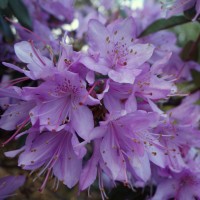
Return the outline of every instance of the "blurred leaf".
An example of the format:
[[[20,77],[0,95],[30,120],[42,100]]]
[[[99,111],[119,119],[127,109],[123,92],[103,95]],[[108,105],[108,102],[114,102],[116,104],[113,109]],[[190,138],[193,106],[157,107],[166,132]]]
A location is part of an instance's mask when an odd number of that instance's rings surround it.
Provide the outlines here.
[[[186,17],[187,18],[192,20],[195,16],[196,14],[196,9],[194,5],[193,7],[185,11],[184,10],[184,14]]]
[[[4,19],[2,16],[1,12],[0,14],[0,30],[1,30],[6,41],[7,42],[11,43],[12,42],[14,41],[14,36],[11,29],[9,25]]]
[[[184,24],[190,22],[190,20],[183,16],[174,16],[168,19],[160,19],[156,21],[147,27],[146,30],[143,31],[140,35],[140,37],[142,37],[159,31],[171,28],[178,25]]]
[[[1,9],[5,9],[7,7],[8,1],[9,0],[0,0],[0,7]]]
[[[195,84],[199,89],[200,87],[200,72],[196,70],[192,69],[191,72],[191,74],[193,78],[193,80]]]
[[[184,24],[176,27],[173,27],[171,30],[176,33],[178,40],[178,44],[182,47],[186,45],[189,41],[196,41],[200,33],[200,26],[198,22],[193,22],[191,23]]]
[[[127,14],[124,9],[119,9],[119,13],[122,18],[127,18],[128,17]]]
[[[176,84],[177,88],[178,86],[178,91],[181,93],[191,93],[196,90],[197,90],[197,88],[193,81],[184,81],[186,82],[181,82]]]
[[[198,45],[198,59],[197,61],[200,65],[200,42]]]
[[[29,29],[32,30],[32,21],[29,14],[27,9],[26,7],[21,0],[8,0],[9,2],[9,6],[13,12],[13,13],[18,20],[19,20],[20,24]]]
[[[198,51],[198,46],[196,46],[196,45],[195,42],[191,41],[189,41],[184,47],[182,50],[181,54],[181,58],[185,61],[189,61],[192,60],[194,61],[198,61]],[[195,47],[196,47],[197,47],[196,49]]]
[[[193,104],[197,105],[200,105],[200,100],[198,100]]]

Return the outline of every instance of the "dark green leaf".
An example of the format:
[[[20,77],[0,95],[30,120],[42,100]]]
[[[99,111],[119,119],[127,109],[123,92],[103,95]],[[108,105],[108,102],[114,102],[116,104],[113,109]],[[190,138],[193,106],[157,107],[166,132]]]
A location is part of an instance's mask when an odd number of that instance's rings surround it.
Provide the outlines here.
[[[9,0],[0,0],[0,7],[1,9],[5,9],[7,7],[8,1]]]
[[[119,13],[122,18],[126,18],[127,16],[127,14],[124,9],[119,9]]]
[[[198,45],[196,49],[196,43],[192,41],[189,41],[184,47],[182,50],[181,55],[182,60],[187,61],[193,60],[194,61],[198,61]]]
[[[9,25],[4,19],[2,16],[1,12],[0,15],[0,30],[1,30],[6,41],[6,42],[10,42],[9,43],[14,41],[14,36]]]
[[[200,65],[200,42],[198,45],[198,61],[197,61]]]
[[[163,30],[171,28],[175,26],[190,22],[190,20],[183,16],[174,16],[168,19],[160,19],[156,21],[147,27],[146,30],[145,30],[141,33],[139,37],[147,36],[147,35]]]
[[[19,20],[20,24],[29,29],[32,30],[32,21],[29,14],[27,9],[26,7],[21,0],[9,0],[9,6],[16,18]]]
[[[192,69],[191,72],[191,74],[193,78],[194,83],[199,89],[200,87],[200,72],[196,70]]]
[[[196,9],[194,5],[193,7],[185,11],[184,10],[184,14],[187,18],[192,20],[195,16],[196,14]]]

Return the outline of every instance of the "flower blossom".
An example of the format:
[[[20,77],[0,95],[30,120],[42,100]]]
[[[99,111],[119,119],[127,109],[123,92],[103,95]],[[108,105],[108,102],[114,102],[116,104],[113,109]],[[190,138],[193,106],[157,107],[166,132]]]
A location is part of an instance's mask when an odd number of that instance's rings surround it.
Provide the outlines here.
[[[88,68],[94,71],[102,74],[107,75],[113,80],[120,83],[134,83],[135,77],[140,74],[143,64],[152,56],[154,49],[153,45],[149,44],[141,44],[136,41],[136,26],[132,16],[122,21],[118,21],[106,27],[97,20],[93,20],[89,21],[88,36],[90,47],[88,54],[89,55],[82,58],[81,62]]]

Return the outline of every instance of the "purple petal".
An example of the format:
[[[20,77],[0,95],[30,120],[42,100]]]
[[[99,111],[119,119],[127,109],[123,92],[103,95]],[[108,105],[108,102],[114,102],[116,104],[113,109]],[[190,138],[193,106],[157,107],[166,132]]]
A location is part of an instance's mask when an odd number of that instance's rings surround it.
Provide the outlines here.
[[[17,125],[19,125],[25,120],[29,117],[29,112],[33,107],[35,104],[36,103],[29,101],[31,102],[21,102],[18,104],[10,105],[8,108],[1,117],[0,122],[0,127],[3,129],[8,130],[12,130],[16,129]]]
[[[108,73],[109,69],[108,66],[110,65],[103,59],[99,58],[98,60],[94,60],[93,58],[86,56],[85,56],[81,58],[80,62],[83,64],[89,69],[93,71],[98,72],[104,75],[106,75]]]
[[[127,64],[127,68],[131,68],[132,69],[133,67],[136,68],[139,66],[140,66],[150,59],[153,54],[155,47],[151,44],[136,44],[134,45],[129,47],[129,50],[133,52],[130,55],[129,53],[129,58]]]
[[[155,194],[151,200],[167,200],[174,197],[175,195],[176,190],[178,189],[176,180],[167,180],[162,182],[158,185],[158,186]]]
[[[82,159],[79,159],[75,153],[74,154],[73,148],[71,142],[71,137],[72,136],[68,135],[66,140],[65,140],[66,142],[63,149],[61,154],[53,169],[54,174],[58,177],[58,179],[68,186],[70,188],[72,188],[78,181],[80,176],[82,165]]]
[[[25,70],[22,69],[17,66],[10,63],[2,62],[2,64],[10,68],[20,72],[23,73],[24,73]]]
[[[119,83],[128,83],[133,84],[135,80],[135,77],[140,74],[141,70],[139,69],[130,69],[132,70],[126,69],[118,69],[120,70],[115,71],[117,70],[111,70],[108,72],[108,76],[113,80]]]
[[[93,50],[97,51],[97,52],[101,50],[102,52],[106,52],[107,51],[106,42],[106,38],[110,35],[108,31],[103,24],[98,21],[99,20],[91,19],[88,26],[88,34],[90,45],[91,46]]]
[[[24,146],[22,147],[21,148],[16,150],[10,151],[5,152],[4,154],[6,157],[13,158],[26,149],[25,148]]]
[[[130,160],[129,159],[130,164],[134,171],[137,176],[145,182],[148,181],[151,175],[150,163],[149,160],[148,156],[146,152],[141,156],[137,155],[137,152],[129,154]]]
[[[112,30],[113,36],[114,34],[114,40],[115,42],[120,41],[123,36],[124,38],[125,43],[130,43],[133,38],[136,38],[136,25],[134,20],[133,17],[128,17],[128,18],[118,23],[114,24],[114,26]],[[109,25],[108,28],[110,29]]]
[[[79,136],[85,140],[88,140],[89,138],[90,133],[94,126],[94,122],[93,115],[90,109],[86,106],[82,105],[83,106],[79,106],[76,110],[73,110],[72,114],[71,123],[73,127]]]
[[[98,157],[94,156],[92,156],[92,158],[88,161],[81,174],[79,183],[79,187],[81,191],[82,191],[89,187],[95,180],[97,175],[97,171]]]
[[[120,172],[124,170],[125,170],[125,162],[122,156],[123,155],[119,153],[120,149],[117,148],[117,142],[115,138],[112,134],[108,132],[102,141],[101,146],[100,144],[100,149],[102,157],[104,161],[104,163],[109,169],[112,176],[113,180],[116,180],[119,175]]]
[[[24,184],[25,180],[25,176],[9,176],[1,178],[0,179],[0,199],[2,200],[6,198],[10,195],[16,190]]]
[[[137,110],[137,102],[136,98],[134,94],[131,94],[125,104],[125,111],[126,109],[127,113],[134,112]]]

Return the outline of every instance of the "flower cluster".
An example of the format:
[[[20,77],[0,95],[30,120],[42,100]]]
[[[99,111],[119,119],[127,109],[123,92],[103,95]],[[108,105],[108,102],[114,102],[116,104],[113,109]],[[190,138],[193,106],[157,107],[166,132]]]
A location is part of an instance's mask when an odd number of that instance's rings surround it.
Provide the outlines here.
[[[40,40],[35,43],[32,41],[34,34],[28,35],[16,25],[16,29],[19,28],[19,35],[30,40],[18,42],[14,45],[14,50],[17,57],[15,64],[3,61],[3,65],[20,73],[22,77],[11,81],[2,81],[0,91],[0,105],[3,112],[0,119],[0,128],[9,131],[15,130],[14,134],[8,139],[2,142],[2,146],[7,145],[13,139],[25,138],[25,144],[16,150],[5,152],[6,157],[14,157],[19,154],[18,166],[25,170],[37,171],[36,179],[41,175],[44,180],[39,190],[43,191],[50,176],[56,177],[54,188],[57,189],[60,180],[70,189],[78,183],[80,192],[87,189],[98,179],[102,198],[106,197],[105,190],[107,186],[113,187],[113,183],[120,182],[131,188],[144,187],[152,184],[158,187],[151,200],[161,200],[173,198],[180,200],[185,199],[200,198],[200,172],[199,163],[200,132],[199,128],[200,114],[199,100],[200,96],[200,91],[196,90],[190,94],[183,91],[177,86],[183,82],[193,80],[189,70],[200,71],[200,65],[188,59],[184,61],[180,57],[181,48],[177,46],[177,39],[174,33],[164,30],[145,36],[140,35],[150,23],[162,16],[162,9],[150,10],[156,3],[152,0],[140,10],[132,10],[124,7],[127,17],[121,18],[114,15],[110,18],[93,10],[93,14],[83,17],[83,8],[76,12],[73,7],[73,1],[53,1],[49,3],[41,0],[37,6],[43,9],[46,13],[36,8],[36,2],[32,1],[30,11],[33,16],[38,11],[43,17],[43,22],[47,23],[47,13],[55,16],[60,20],[72,20],[74,15],[80,17],[84,27],[77,29],[73,39],[78,40],[84,38],[87,51],[83,49],[76,50],[69,42],[71,35],[66,33],[59,44],[48,35],[44,43],[53,47],[45,49]],[[162,105],[169,104],[169,102],[174,96],[184,97],[180,103],[167,109]],[[45,25],[34,18],[35,31],[39,34]],[[199,14],[199,1],[187,1],[187,7],[196,5],[196,20]],[[176,1],[175,5],[185,6],[181,1]],[[106,2],[102,1],[101,6],[106,8]],[[58,54],[53,53],[54,48]],[[144,15],[147,10],[148,15]]]

